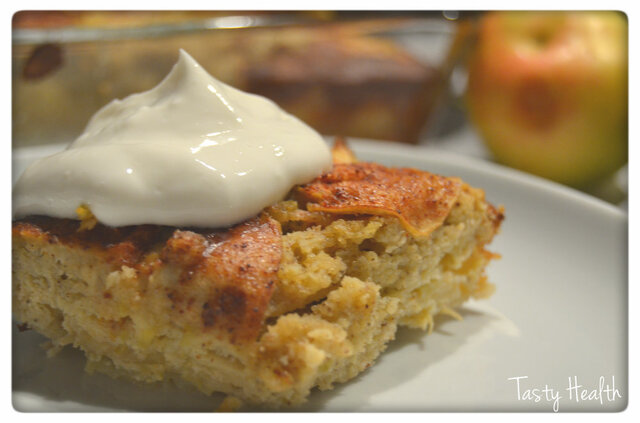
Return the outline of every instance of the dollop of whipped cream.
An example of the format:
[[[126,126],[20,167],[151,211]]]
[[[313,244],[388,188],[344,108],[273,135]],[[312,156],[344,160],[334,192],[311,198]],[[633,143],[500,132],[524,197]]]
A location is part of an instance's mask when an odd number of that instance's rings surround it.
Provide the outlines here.
[[[159,85],[148,91],[112,101],[92,117],[83,134],[64,151],[37,161],[24,172],[14,188],[14,217],[37,214],[63,218],[77,218],[76,207],[86,203],[100,222],[112,226],[151,224],[178,226],[223,227],[238,223],[256,215],[265,207],[281,200],[294,185],[308,182],[331,168],[331,155],[328,146],[318,133],[265,98],[240,91],[213,78],[190,56],[181,49],[178,62]]]

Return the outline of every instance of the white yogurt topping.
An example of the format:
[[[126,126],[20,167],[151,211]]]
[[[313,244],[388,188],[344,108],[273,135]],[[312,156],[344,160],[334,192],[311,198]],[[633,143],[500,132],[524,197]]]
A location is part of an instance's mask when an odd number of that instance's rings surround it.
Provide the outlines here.
[[[179,226],[223,227],[237,223],[256,215],[265,207],[282,199],[294,185],[305,183],[331,168],[331,155],[327,145],[318,133],[265,98],[240,91],[213,78],[189,55],[181,50],[178,62],[160,84],[149,91],[112,101],[93,116],[82,135],[64,151],[40,160],[29,167],[17,182],[14,191],[14,213],[16,217],[35,214],[64,218],[76,218],[76,207],[86,203],[100,222],[113,226],[140,224],[157,224]]]

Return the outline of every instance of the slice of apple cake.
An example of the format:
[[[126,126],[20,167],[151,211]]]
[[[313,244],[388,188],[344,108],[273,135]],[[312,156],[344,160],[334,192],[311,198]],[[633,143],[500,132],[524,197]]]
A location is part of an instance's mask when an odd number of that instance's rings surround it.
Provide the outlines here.
[[[494,255],[485,249],[498,230],[504,214],[484,200],[484,193],[454,178],[447,178],[419,170],[388,168],[377,164],[357,162],[343,143],[335,144],[333,170],[307,184],[293,188],[288,198],[264,210],[259,216],[228,229],[181,228],[149,225],[109,227],[96,222],[87,208],[80,208],[80,220],[33,216],[13,221],[13,311],[16,319],[50,338],[55,346],[73,345],[85,351],[88,369],[147,382],[172,379],[189,382],[205,393],[223,392],[253,404],[275,407],[304,403],[312,388],[329,389],[336,383],[345,382],[369,367],[394,337],[398,325],[431,330],[435,315],[442,313],[456,316],[455,308],[470,298],[485,298],[494,291],[483,271]]]

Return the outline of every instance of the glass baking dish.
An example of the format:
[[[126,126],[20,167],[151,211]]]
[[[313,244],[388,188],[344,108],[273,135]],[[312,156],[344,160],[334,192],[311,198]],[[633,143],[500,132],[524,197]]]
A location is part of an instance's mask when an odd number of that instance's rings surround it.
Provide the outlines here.
[[[67,142],[79,135],[94,112],[113,99],[149,89],[158,83],[175,63],[179,48],[185,49],[215,77],[235,87],[269,97],[325,135],[341,135],[413,143],[423,137],[434,108],[443,99],[451,69],[456,21],[442,13],[394,12],[20,12],[14,15],[12,41],[13,147]]]

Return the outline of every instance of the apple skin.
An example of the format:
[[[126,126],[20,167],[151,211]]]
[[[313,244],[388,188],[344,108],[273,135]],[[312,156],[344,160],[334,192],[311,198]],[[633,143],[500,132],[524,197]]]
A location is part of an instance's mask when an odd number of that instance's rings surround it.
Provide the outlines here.
[[[616,12],[491,12],[482,16],[479,22],[477,44],[470,57],[466,101],[471,118],[498,162],[569,185],[581,187],[610,175],[628,161],[628,28],[626,16]]]

